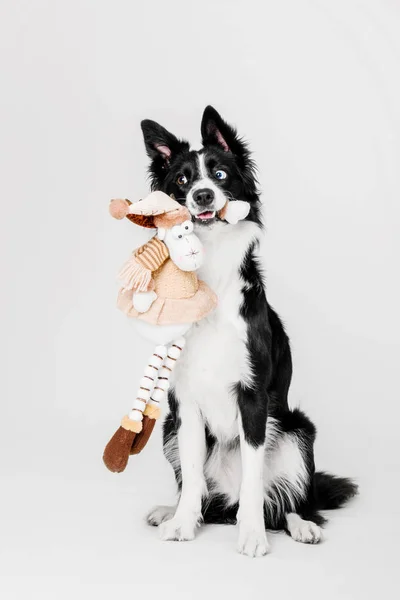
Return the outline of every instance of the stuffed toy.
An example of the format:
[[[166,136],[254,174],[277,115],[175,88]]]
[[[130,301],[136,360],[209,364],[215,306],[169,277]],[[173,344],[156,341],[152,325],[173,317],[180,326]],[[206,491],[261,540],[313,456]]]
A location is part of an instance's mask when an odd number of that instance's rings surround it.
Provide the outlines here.
[[[118,473],[125,469],[130,455],[137,454],[144,448],[160,415],[160,404],[168,391],[171,374],[185,344],[184,336],[193,324],[206,317],[217,306],[217,298],[213,291],[197,277],[196,272],[203,264],[204,250],[200,239],[196,236],[188,209],[163,192],[156,191],[138,202],[132,203],[128,200],[111,200],[110,213],[116,219],[127,218],[134,223],[143,227],[157,229],[156,235],[148,242],[134,251],[119,273],[118,279],[123,283],[118,295],[117,305],[132,321],[140,334],[157,345],[147,364],[129,415],[123,417],[120,426],[105,448],[103,459],[108,469]],[[247,202],[233,201],[227,203],[218,214],[219,218],[230,223],[236,223],[247,216],[250,207]]]

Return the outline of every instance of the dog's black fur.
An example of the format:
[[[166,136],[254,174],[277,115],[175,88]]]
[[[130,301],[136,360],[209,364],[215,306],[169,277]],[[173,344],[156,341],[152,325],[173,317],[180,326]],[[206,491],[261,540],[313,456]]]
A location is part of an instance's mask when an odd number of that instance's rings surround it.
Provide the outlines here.
[[[288,405],[288,392],[292,375],[292,362],[289,340],[279,317],[267,301],[261,268],[255,256],[255,245],[251,244],[239,271],[243,284],[240,314],[247,324],[248,338],[248,348],[255,384],[251,388],[240,382],[236,386],[237,400],[242,419],[246,440],[255,447],[264,443],[267,417],[271,416],[278,420],[281,431],[296,433],[309,474],[309,482],[305,499],[299,502],[297,509],[299,515],[318,524],[322,524],[324,520],[319,510],[339,507],[356,493],[357,488],[350,479],[337,477],[321,472],[315,472],[313,448],[316,432],[314,425],[302,411],[290,409]],[[198,176],[197,158],[199,153],[204,155],[209,172],[222,165],[228,176],[224,181],[216,181],[228,198],[244,200],[250,203],[251,209],[247,219],[261,225],[260,204],[254,165],[247,146],[234,129],[224,121],[212,107],[207,107],[204,113],[201,127],[203,147],[199,152],[190,149],[188,142],[179,139],[155,122],[146,120],[141,123],[147,152],[151,159],[150,172],[152,189],[174,195],[179,202],[185,203],[188,191]],[[226,498],[214,494],[203,506],[203,518],[205,522],[220,523],[232,523],[236,522],[237,504],[230,505]],[[164,423],[164,441],[176,435],[180,425],[179,403],[172,390],[169,394],[170,412]],[[284,514],[292,510],[289,504],[276,514],[265,506],[265,527],[276,529],[285,529]],[[206,425],[206,435],[209,455],[217,441]],[[175,466],[175,474],[179,486],[181,482],[179,468]],[[182,173],[188,181],[182,185],[177,182]],[[159,151],[163,146],[171,150],[168,156]],[[221,136],[228,148],[221,146]]]

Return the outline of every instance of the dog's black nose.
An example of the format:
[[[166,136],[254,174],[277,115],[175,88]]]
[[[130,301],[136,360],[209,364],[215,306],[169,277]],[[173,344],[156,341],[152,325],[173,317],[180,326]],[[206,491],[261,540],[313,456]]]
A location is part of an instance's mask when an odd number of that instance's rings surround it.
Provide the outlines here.
[[[214,192],[210,189],[204,188],[206,189],[200,189],[196,191],[193,195],[194,201],[201,207],[207,207],[211,205],[214,200],[215,196],[214,197]]]

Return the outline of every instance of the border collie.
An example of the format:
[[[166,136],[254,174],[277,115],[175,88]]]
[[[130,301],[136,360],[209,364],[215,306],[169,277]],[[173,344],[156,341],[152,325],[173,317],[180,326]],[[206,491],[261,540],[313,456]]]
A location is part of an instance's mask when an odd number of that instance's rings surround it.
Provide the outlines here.
[[[204,111],[201,127],[203,149],[192,151],[187,141],[180,140],[154,121],[143,120],[142,127],[146,149],[151,160],[150,171],[152,189],[166,192],[188,207],[206,252],[206,263],[198,275],[218,294],[218,306],[214,313],[190,329],[181,359],[176,366],[173,385],[169,392],[169,412],[164,423],[163,436],[164,454],[173,467],[180,494],[176,507],[157,506],[148,514],[147,522],[158,527],[163,540],[193,540],[197,526],[203,523],[238,523],[238,552],[254,557],[263,556],[270,550],[265,529],[284,529],[296,542],[317,543],[321,538],[320,526],[325,522],[319,510],[338,508],[357,492],[356,485],[349,479],[315,471],[313,451],[316,428],[303,412],[288,407],[288,394],[292,373],[292,365],[289,341],[279,317],[268,303],[257,252],[262,226],[254,165],[247,146],[232,127],[223,120],[214,108],[208,106]],[[251,209],[247,218],[234,226],[218,219],[218,212],[227,202],[241,199],[250,203]]]

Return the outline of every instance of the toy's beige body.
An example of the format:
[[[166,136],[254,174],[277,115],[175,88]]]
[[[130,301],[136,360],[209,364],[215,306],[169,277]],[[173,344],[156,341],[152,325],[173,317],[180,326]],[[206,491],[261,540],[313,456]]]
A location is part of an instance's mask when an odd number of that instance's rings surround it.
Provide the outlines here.
[[[135,309],[133,302],[134,291],[122,288],[119,293],[117,303],[118,308],[123,311],[126,315],[154,325],[168,325],[184,323],[194,323],[208,315],[215,307],[217,303],[217,297],[207,285],[198,279],[195,271],[183,271],[168,257],[165,262],[152,273],[152,289],[157,297],[146,312],[142,313]]]

